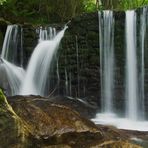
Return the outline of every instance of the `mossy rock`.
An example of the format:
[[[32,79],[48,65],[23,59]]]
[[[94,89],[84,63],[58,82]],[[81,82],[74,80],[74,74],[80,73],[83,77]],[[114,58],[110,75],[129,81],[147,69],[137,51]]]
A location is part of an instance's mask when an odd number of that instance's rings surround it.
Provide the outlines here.
[[[47,99],[37,96],[28,96],[30,97],[19,96],[11,97],[8,101],[1,90],[0,91],[0,146],[5,148],[9,147],[14,148],[30,148],[34,147],[39,148],[82,148],[97,148],[101,147],[118,148],[119,145],[122,148],[140,148],[140,147],[130,143],[127,141],[114,139],[114,132],[112,133],[113,137],[108,136],[93,123],[90,121],[82,117],[75,111],[65,106],[57,104],[54,104]],[[12,106],[12,107],[7,103],[9,102]],[[122,136],[119,138],[122,139]]]
[[[0,88],[0,109],[3,108],[7,107],[5,106],[9,107],[8,103],[4,94]]]
[[[113,138],[115,134],[110,138],[92,122],[84,118],[78,113],[70,108],[62,105],[52,103],[49,99],[40,97],[38,96],[15,96],[10,98],[8,101],[12,106],[14,110],[19,116],[22,120],[26,121],[27,123],[31,128],[31,134],[34,138],[33,143],[34,143],[34,147],[51,148],[49,147],[61,148],[65,146],[65,147],[78,148],[90,148],[94,146],[99,148],[101,144],[105,145],[106,144],[113,144],[116,146],[119,142],[118,140]],[[139,148],[137,147],[132,147],[135,145],[129,143],[123,139],[123,140],[119,141],[121,142],[120,147],[123,148],[127,145],[128,147],[127,142],[131,148]],[[109,142],[112,141],[112,143]],[[122,140],[122,135],[121,138]]]
[[[27,137],[29,133],[27,128],[28,128],[27,124],[24,123],[16,114],[13,110],[11,106],[8,103],[5,96],[4,95],[1,89],[0,92],[0,140],[0,146],[4,148],[7,147],[16,147],[16,148],[20,146],[21,144],[21,148],[25,147],[28,143],[28,141]]]

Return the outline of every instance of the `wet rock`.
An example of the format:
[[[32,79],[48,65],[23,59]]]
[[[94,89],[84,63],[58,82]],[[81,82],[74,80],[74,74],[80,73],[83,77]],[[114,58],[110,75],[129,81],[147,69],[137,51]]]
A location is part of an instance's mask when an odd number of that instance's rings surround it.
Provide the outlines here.
[[[87,144],[91,145],[95,139],[100,141],[103,137],[102,133],[98,129],[93,123],[88,120],[83,118],[76,112],[67,107],[60,105],[54,104],[49,101],[49,99],[47,99],[39,97],[32,97],[34,96],[26,97],[17,96],[15,97],[11,97],[8,99],[10,104],[11,104],[17,115],[28,124],[31,128],[31,134],[32,134],[34,138],[33,143],[38,147],[46,146],[51,145],[58,145],[65,144],[65,143],[71,146],[87,145]],[[86,142],[86,139],[88,139],[88,142]]]
[[[39,136],[44,136],[48,135],[52,136],[56,134],[61,134],[69,132],[88,132],[86,131],[94,132],[98,132],[97,128],[93,123],[88,120],[81,117],[78,113],[74,111],[69,108],[62,105],[54,104],[49,101],[49,99],[38,97],[31,96],[29,97],[25,97],[17,96],[15,97],[10,97],[8,100],[11,105],[19,117],[20,117],[24,120],[30,125],[32,126],[32,128],[34,135]],[[34,124],[37,123],[39,124]],[[101,137],[101,132],[100,135]]]
[[[8,103],[6,99],[1,90],[0,91],[0,140],[0,147],[4,147],[2,148],[9,147],[23,147],[28,146],[29,142],[28,142],[29,128],[25,122],[20,119],[13,110],[11,106]]]
[[[93,148],[100,148],[98,147],[103,148],[142,148],[142,147],[129,143],[125,141],[124,142],[122,141],[105,141],[105,142],[95,146],[90,147]]]
[[[40,97],[40,96],[17,96],[13,97],[8,97],[8,101],[12,106],[12,107],[16,113],[21,119],[27,123],[28,127],[30,127],[30,135],[34,138],[30,138],[32,139],[32,143],[31,143],[34,147],[41,148],[39,147],[46,148],[60,148],[65,147],[70,148],[89,148],[98,147],[115,146],[119,145],[124,148],[124,147],[139,148],[134,145],[129,143],[128,142],[123,136],[119,135],[120,138],[115,138],[116,134],[111,135],[113,136],[108,136],[107,133],[100,128],[98,128],[95,124],[79,115],[76,111],[73,110],[68,107],[50,102],[49,99]]]
[[[94,118],[97,112],[98,108],[97,104],[96,104],[93,102],[87,102],[86,98],[85,100],[77,98],[67,97],[58,96],[60,97],[56,97],[50,98],[50,102],[51,101],[54,103],[64,105],[69,107],[75,110],[82,116],[89,119],[92,118]]]

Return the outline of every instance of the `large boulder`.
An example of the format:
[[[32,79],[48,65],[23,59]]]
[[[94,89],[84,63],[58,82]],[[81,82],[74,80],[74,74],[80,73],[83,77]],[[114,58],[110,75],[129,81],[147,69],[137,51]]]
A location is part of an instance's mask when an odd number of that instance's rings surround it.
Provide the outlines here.
[[[31,128],[32,135],[33,135],[35,139],[34,138],[35,143],[38,143],[37,146],[46,145],[68,144],[70,146],[74,146],[76,147],[80,145],[92,145],[92,143],[96,140],[100,141],[103,140],[104,136],[102,134],[94,124],[88,120],[83,118],[76,112],[69,108],[62,105],[54,104],[49,101],[49,99],[39,97],[31,96],[27,97],[18,96],[14,97],[10,97],[8,101],[10,103],[14,110],[20,118],[24,120]],[[40,141],[39,143],[36,141]]]
[[[54,97],[50,98],[52,97],[49,98],[53,103],[58,104],[59,104],[70,107],[71,108],[74,110],[75,110],[82,116],[86,118],[90,119],[95,117],[98,110],[98,108],[97,104],[94,103],[94,104],[90,102],[88,102],[78,98],[69,97],[67,96],[68,97],[56,96],[58,97]]]
[[[4,148],[7,147],[26,147],[29,142],[28,141],[29,132],[29,128],[25,122],[19,118],[15,112],[14,112],[12,108],[8,103],[6,99],[1,90],[0,91],[0,147]]]
[[[123,147],[130,148],[136,148],[140,147],[130,143],[120,135],[120,139],[107,136],[107,134],[90,121],[80,116],[80,114],[73,110],[67,107],[50,102],[49,99],[44,98],[37,96],[21,96],[9,97],[8,102],[2,92],[0,91],[0,134],[0,147],[25,148],[72,148],[88,148],[111,147],[118,147],[125,148]]]

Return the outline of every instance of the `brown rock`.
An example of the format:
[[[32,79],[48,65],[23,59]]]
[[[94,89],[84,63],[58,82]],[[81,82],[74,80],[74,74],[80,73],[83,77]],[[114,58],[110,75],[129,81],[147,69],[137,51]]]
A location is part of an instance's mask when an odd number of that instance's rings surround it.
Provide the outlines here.
[[[24,147],[27,146],[28,142],[29,131],[29,127],[19,118],[13,110],[11,106],[8,103],[6,99],[1,90],[0,91],[0,147],[4,148],[7,147],[12,147],[10,148],[17,147],[15,148],[22,146],[20,147]]]
[[[0,115],[2,114],[5,119],[6,122],[3,122],[4,120],[0,120],[2,123],[4,128],[0,128],[2,129],[2,133],[0,133],[0,137],[3,142],[1,142],[2,146],[6,147],[31,148],[77,148],[114,147],[119,147],[123,148],[125,147],[138,148],[138,146],[128,143],[124,138],[120,137],[120,141],[113,137],[118,135],[118,132],[111,137],[111,135],[108,136],[102,129],[97,127],[94,123],[86,119],[81,117],[78,113],[69,108],[64,106],[51,103],[48,99],[37,96],[30,96],[26,97],[20,96],[14,96],[16,97],[11,97],[7,100],[11,105],[8,104],[6,99],[0,99],[1,107],[5,110],[1,111],[0,109]],[[5,139],[7,138],[7,141],[3,140]]]
[[[128,143],[130,142],[122,141],[106,141],[102,143],[99,145],[93,146],[90,148],[143,148],[140,146],[138,146],[134,144]]]
[[[97,127],[91,122],[88,120],[83,118],[76,112],[67,107],[64,106],[51,103],[48,99],[37,97],[23,97],[17,96],[17,97],[9,99],[9,101],[17,115],[20,117],[30,125],[31,125],[34,135],[40,136],[49,135],[51,136],[56,135],[60,135],[64,133],[73,132],[87,132],[87,131],[95,133],[98,132],[101,138],[102,136],[101,132],[99,132]]]

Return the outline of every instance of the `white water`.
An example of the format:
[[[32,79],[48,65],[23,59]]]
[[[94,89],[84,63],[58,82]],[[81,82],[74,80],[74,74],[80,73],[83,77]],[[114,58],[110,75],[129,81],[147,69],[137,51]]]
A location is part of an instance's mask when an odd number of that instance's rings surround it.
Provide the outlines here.
[[[144,105],[145,97],[144,93],[145,91],[144,87],[145,69],[145,51],[146,33],[146,25],[147,19],[146,21],[147,8],[143,8],[143,11],[141,15],[140,22],[140,29],[137,31],[140,31],[140,42],[139,55],[137,55],[136,46],[137,48],[137,42],[136,35],[137,37],[136,23],[137,25],[136,15],[135,11],[127,11],[126,14],[126,21],[125,25],[126,31],[125,30],[126,39],[125,37],[126,45],[126,75],[126,79],[125,88],[126,86],[125,97],[126,101],[125,106],[126,106],[125,111],[125,117],[121,117],[116,113],[109,112],[99,113],[96,116],[92,121],[98,124],[112,125],[118,127],[116,128],[125,129],[143,131],[148,131],[148,122],[144,117],[145,113],[145,109]],[[101,46],[103,46],[103,40],[101,36],[100,38]],[[102,54],[100,58],[104,58],[102,52],[99,53]],[[136,64],[140,65],[140,69],[138,69],[138,65]],[[137,62],[140,58],[140,62],[138,63]],[[99,17],[99,21],[102,21],[100,20],[100,15]],[[104,81],[101,82],[104,83]],[[103,74],[102,72],[101,75]]]
[[[22,55],[23,57],[22,42],[22,29],[17,26],[19,25],[8,25],[7,28],[3,44],[1,56],[2,58],[12,63],[17,63],[18,65],[22,65],[23,63],[23,59]],[[17,57],[19,56],[19,61],[17,61]]]
[[[13,56],[14,58],[17,52],[18,36],[18,26],[16,25],[9,25],[7,28],[3,46],[2,53],[1,57],[2,57],[1,67],[0,68],[2,74],[3,72],[7,80],[4,82],[9,84],[9,85],[10,90],[8,91],[12,93],[8,95],[12,95],[21,94],[19,93],[26,90],[25,94],[38,94],[43,95],[44,93],[45,86],[50,63],[54,54],[54,50],[55,52],[58,47],[60,41],[63,36],[65,29],[66,31],[66,26],[55,38],[56,32],[55,28],[48,27],[43,29],[44,28],[40,28],[38,31],[39,35],[39,40],[40,44],[37,47],[37,51],[32,57],[38,58],[40,57],[43,59],[37,59],[36,63],[37,62],[40,62],[35,64],[35,59],[31,60],[30,63],[34,65],[28,66],[29,70],[26,75],[27,80],[26,82],[26,78],[24,82],[24,76],[25,72],[23,69],[12,64],[10,64],[14,62]],[[58,81],[59,79],[58,64],[57,62],[57,69]],[[20,59],[22,59],[23,55],[23,54],[20,50]],[[21,48],[22,46],[22,36],[20,36],[21,38],[19,41],[21,42]],[[31,73],[32,68],[32,72],[36,72],[34,74],[30,75]],[[21,61],[20,62],[21,67],[23,63],[22,61]],[[10,63],[6,60],[10,60],[11,63]],[[36,74],[38,75],[39,74],[41,76],[35,76]],[[21,28],[21,35],[23,30]],[[27,76],[31,78],[28,80]],[[21,85],[21,89],[20,91],[20,87]],[[25,89],[28,88],[28,90]]]
[[[0,66],[0,68],[5,75],[8,83],[11,90],[10,91],[12,96],[15,95],[17,95],[19,92],[20,87],[21,83],[24,78],[25,72],[23,69],[24,68],[18,67],[16,66],[3,59],[2,59],[3,61]]]
[[[138,118],[138,99],[139,97],[137,92],[138,90],[138,86],[137,67],[137,62],[136,45],[136,15],[135,11],[126,11],[126,26],[125,24],[126,30],[126,94],[125,96],[127,100],[126,103],[126,114],[127,118],[129,118],[133,120],[137,120]]]
[[[136,130],[139,131],[148,131],[148,122],[146,121],[140,121],[140,120],[138,121],[132,120],[128,118],[123,118],[119,117],[115,114],[97,114],[96,118],[91,120],[94,122],[95,122],[95,124],[111,125],[116,127],[120,129]]]
[[[22,95],[34,94],[35,95],[44,95],[44,90],[46,83],[47,76],[49,71],[51,61],[58,48],[59,44],[61,40],[64,35],[64,33],[67,28],[67,26],[65,26],[65,28],[61,31],[51,40],[43,41],[38,44],[33,53],[29,62],[27,70],[26,76],[22,85],[20,93]]]
[[[144,83],[145,77],[145,59],[144,61],[145,55],[144,57],[145,53],[145,45],[146,29],[146,20],[147,8],[143,8],[142,15],[141,13],[140,20],[140,41],[141,55],[141,59],[140,64],[141,62],[140,68],[141,66],[140,81],[140,89],[139,87],[140,93],[140,99],[141,97],[140,101],[141,99],[140,103],[141,107],[140,108],[140,112],[139,114],[141,119],[144,119],[145,115],[145,90],[144,85],[145,87]]]
[[[9,56],[10,48],[13,48],[11,46],[15,45],[14,44],[14,43],[18,42],[16,41],[16,37],[18,32],[18,26],[16,25],[9,25],[7,26],[6,35],[5,36],[3,45],[2,50],[1,57],[6,60],[8,60]],[[13,42],[13,45],[11,43]]]
[[[21,81],[23,80],[25,73],[24,69],[15,65],[11,63],[13,63],[15,59],[15,56],[13,56],[13,54],[15,55],[16,54],[17,50],[18,36],[18,26],[16,25],[8,25],[6,32],[2,49],[1,58],[2,61],[0,65],[0,73],[4,75],[6,80],[4,86],[7,85],[10,89],[11,90],[7,90],[10,94],[8,95],[14,95],[18,94],[20,87]],[[8,88],[3,87],[6,89]],[[23,62],[19,63],[22,64],[22,63]],[[9,61],[11,62],[8,62]]]
[[[56,29],[51,27],[44,27],[46,28],[40,27],[39,32],[39,42],[52,39],[55,37],[56,33]]]
[[[103,11],[103,13],[101,12],[99,12],[99,22],[100,46],[100,67],[101,85],[101,89],[102,107],[102,111],[105,112],[109,112],[107,113],[113,112],[113,103],[114,85],[113,81],[114,77],[114,71],[113,69],[115,65],[114,64],[114,23],[113,12],[111,11]],[[102,18],[102,14],[103,16]]]

